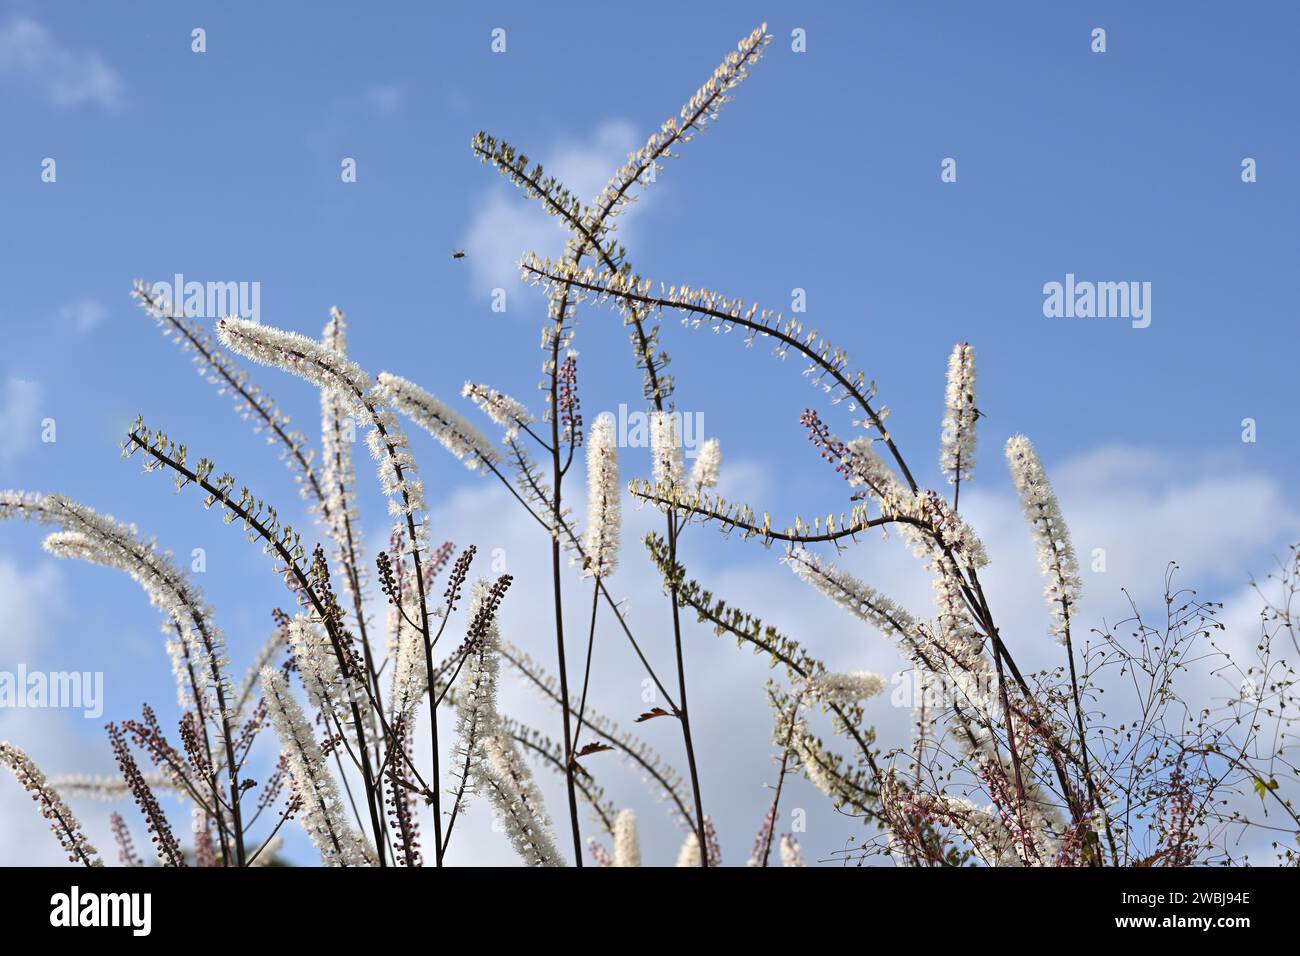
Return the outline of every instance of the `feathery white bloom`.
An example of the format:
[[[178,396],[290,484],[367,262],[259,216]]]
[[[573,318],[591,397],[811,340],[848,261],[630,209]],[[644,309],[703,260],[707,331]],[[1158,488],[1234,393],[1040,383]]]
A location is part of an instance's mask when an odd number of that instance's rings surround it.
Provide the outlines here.
[[[326,765],[324,755],[300,707],[289,691],[286,679],[279,671],[268,667],[262,671],[262,687],[269,715],[278,734],[295,792],[302,800],[301,823],[327,866],[369,866],[367,849],[364,840],[351,829],[335,783]]]
[[[810,680],[810,689],[815,698],[825,703],[842,704],[849,704],[869,699],[882,693],[887,685],[886,679],[880,675],[864,671],[848,673],[834,673],[828,672],[820,674]]]
[[[823,764],[821,749],[809,731],[805,722],[801,718],[796,725],[791,736],[791,751],[798,755],[805,774],[811,783],[826,795],[835,800],[837,807],[842,800],[839,783]]]
[[[290,623],[288,629],[289,642],[304,688],[313,707],[344,725],[352,723],[351,703],[362,701],[366,694],[357,678],[343,673],[330,638],[305,615],[299,613]]]
[[[698,868],[701,864],[701,854],[698,836],[693,830],[687,836],[679,852],[675,867],[689,867]]]
[[[981,541],[970,526],[956,513],[942,496],[931,490],[920,489],[914,494],[905,490],[899,494],[890,494],[879,501],[882,517],[891,518],[914,556],[937,558],[945,548],[961,568],[980,569],[988,564],[987,554]]]
[[[480,778],[512,844],[530,866],[563,867],[563,860],[555,844],[551,823],[545,811],[540,792],[511,738],[506,733],[497,733],[482,742],[486,761],[479,769]]]
[[[881,456],[875,451],[874,443],[870,438],[860,437],[849,441],[846,446],[852,456],[848,463],[849,472],[847,476],[850,485],[854,487],[866,487],[872,498],[878,502],[891,495],[910,495],[903,483]]]
[[[779,847],[782,867],[806,867],[806,863],[798,843],[791,834],[782,834]]]
[[[407,714],[415,707],[427,689],[428,674],[424,651],[424,638],[422,632],[416,628],[406,625],[399,630],[394,660],[390,709],[394,715]]]
[[[1078,602],[1082,584],[1075,554],[1066,525],[1055,494],[1032,444],[1024,435],[1015,435],[1006,443],[1006,456],[1012,477],[1037,544],[1040,568],[1047,579],[1045,594],[1054,619],[1053,631],[1062,641],[1067,637],[1071,610]]]
[[[192,700],[191,678],[200,682],[200,693],[206,694],[209,688],[229,704],[232,697],[224,637],[198,589],[173,561],[169,553],[160,552],[153,542],[143,539],[134,525],[123,523],[61,495],[48,495],[44,500],[50,520],[66,529],[48,536],[43,546],[51,553],[63,558],[75,558],[124,571],[143,588],[151,603],[168,616],[163,633],[180,632],[181,640],[168,640],[180,705],[187,708]],[[222,720],[233,716],[222,712]]]
[[[683,482],[684,468],[677,414],[672,412],[656,411],[651,413],[650,422],[651,449],[653,458],[653,477],[656,484],[663,485],[678,485]]]
[[[972,668],[983,650],[980,635],[971,618],[969,609],[963,597],[961,580],[944,555],[934,555],[930,563],[934,576],[932,582],[936,603],[936,626],[933,637],[941,643],[947,658],[954,660],[965,668]]]
[[[673,155],[671,146],[687,142],[717,118],[720,108],[729,98],[727,94],[746,78],[749,68],[760,59],[765,45],[771,40],[764,23],[739,42],[737,50],[729,53],[712,75],[681,108],[677,116],[668,118],[613,176],[583,217],[585,226],[590,230],[610,228],[609,220],[620,213],[634,197],[629,194],[633,183],[640,181],[646,171],[659,169],[658,159]]]
[[[496,705],[496,691],[499,667],[498,631],[494,624],[469,651],[464,666],[464,675],[456,691],[457,721],[451,759],[454,775],[461,780],[461,793],[472,793],[481,780],[481,774],[486,758],[483,746],[484,740],[498,732],[499,720]],[[476,617],[490,589],[487,580],[479,578],[471,587],[470,620]]]
[[[487,472],[487,464],[495,464],[500,458],[489,440],[473,425],[436,397],[405,379],[389,373],[380,373],[379,388],[390,403],[436,439],[469,469]]]
[[[948,366],[945,408],[941,437],[940,468],[949,475],[950,483],[969,480],[973,469],[976,440],[976,422],[978,414],[975,404],[975,359],[973,347],[968,343],[960,343],[954,347]]]
[[[80,823],[45,776],[24,751],[5,740],[0,743],[0,763],[9,768],[19,783],[38,804],[41,815],[48,821],[52,831],[67,854],[69,862],[99,867],[104,865],[96,849],[88,840]]]
[[[783,559],[801,579],[815,587],[838,605],[897,641],[904,641],[915,628],[915,619],[893,602],[853,576],[803,547],[790,550]]]
[[[0,494],[0,520],[15,518],[34,521],[41,524],[48,524],[54,519],[45,496],[39,493],[16,490],[2,490]]]
[[[358,561],[353,560],[360,533],[355,470],[352,455],[352,446],[357,426],[354,401],[342,397],[333,389],[320,389],[322,455],[321,481],[327,529],[334,544],[334,566],[347,570],[342,576],[345,590],[356,602],[362,598],[365,585],[365,567]],[[336,308],[331,308],[331,319],[323,329],[321,344],[344,358],[347,354],[346,326],[344,314]]]
[[[462,396],[470,398],[493,422],[505,429],[503,440],[507,442],[516,436],[521,427],[532,424],[536,419],[522,403],[486,385],[466,382],[462,390]]]
[[[600,415],[590,429],[587,448],[588,518],[584,542],[586,560],[584,576],[608,577],[616,570],[619,548],[621,513],[621,488],[619,477],[617,444],[613,420],[609,415]]]
[[[68,774],[49,778],[49,784],[61,793],[101,801],[113,801],[131,796],[130,787],[123,777],[117,776],[74,774]],[[181,789],[177,782],[170,777],[160,773],[146,773],[141,775],[152,791],[172,791]]]
[[[283,848],[283,839],[277,835],[268,840],[263,848],[257,851],[256,857],[249,862],[248,866],[255,868],[268,867],[275,865],[276,857]]]
[[[227,317],[218,322],[218,336],[227,348],[252,360],[286,370],[323,389],[335,393],[342,402],[350,402],[358,420],[368,425],[367,445],[377,467],[381,488],[388,499],[390,515],[414,517],[425,511],[424,490],[409,450],[409,442],[396,418],[384,403],[385,393],[382,388],[372,389],[371,379],[359,366],[335,350],[302,335],[235,317]],[[423,530],[423,522],[417,522],[417,534]]]
[[[619,867],[641,867],[641,854],[636,817],[632,810],[621,810],[616,817],[614,824],[614,866]]]
[[[551,823],[546,813],[539,790],[512,739],[502,728],[502,720],[496,706],[496,689],[499,665],[500,643],[499,628],[494,620],[471,652],[466,664],[466,673],[457,692],[457,740],[452,755],[453,765],[458,767],[465,793],[478,792],[486,795],[511,843],[529,866],[562,866],[563,862],[554,842]],[[487,579],[480,579],[472,586],[469,618],[475,618],[492,589]]]
[[[720,447],[720,442],[716,439],[709,439],[702,444],[692,469],[690,480],[690,485],[693,490],[700,491],[718,485],[722,457]]]
[[[226,348],[253,361],[290,372],[323,389],[339,393],[345,401],[353,402],[372,387],[370,377],[354,362],[330,346],[324,345],[301,334],[235,316],[229,316],[219,320],[217,328],[218,338]]]

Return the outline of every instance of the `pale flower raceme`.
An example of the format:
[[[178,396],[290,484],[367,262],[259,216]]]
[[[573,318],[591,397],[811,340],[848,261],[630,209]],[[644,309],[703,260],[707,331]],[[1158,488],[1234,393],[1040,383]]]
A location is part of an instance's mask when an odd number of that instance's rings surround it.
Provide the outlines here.
[[[386,372],[379,375],[379,386],[390,403],[438,441],[469,469],[486,473],[489,465],[495,464],[499,457],[488,438],[459,414],[433,395],[401,377]]]
[[[684,478],[684,466],[678,420],[676,413],[661,411],[651,412],[650,423],[650,433],[653,462],[653,478],[657,485],[680,485]]]
[[[1036,542],[1040,567],[1047,580],[1045,593],[1053,618],[1053,633],[1064,641],[1068,636],[1072,609],[1078,602],[1082,584],[1076,557],[1057,499],[1032,443],[1022,435],[1015,435],[1006,443],[1006,453],[1009,469]]]
[[[659,168],[657,160],[673,155],[671,147],[678,143],[688,142],[696,133],[705,129],[729,98],[728,93],[747,77],[749,68],[761,58],[764,46],[771,40],[764,23],[741,40],[736,51],[729,53],[712,75],[681,108],[677,116],[668,118],[638,151],[630,155],[626,164],[618,170],[589,209],[584,213],[584,225],[590,230],[610,227],[609,220],[620,212],[633,197],[629,195],[631,184],[643,180],[644,172]]]
[[[887,685],[886,678],[874,673],[862,671],[850,673],[822,673],[811,679],[809,685],[814,698],[825,703],[848,704],[866,700],[876,696],[883,692]]]
[[[679,853],[675,866],[679,868],[699,868],[701,863],[701,853],[698,835],[692,831],[685,839]]]
[[[804,548],[794,548],[783,559],[800,578],[819,590],[835,603],[897,642],[905,642],[915,629],[915,618],[892,601],[847,572],[825,561],[819,556]]]
[[[367,446],[376,464],[381,487],[389,502],[390,515],[410,517],[417,534],[422,533],[423,523],[418,518],[426,509],[423,484],[419,479],[407,437],[386,403],[387,397],[383,388],[372,388],[371,377],[356,364],[335,350],[302,335],[237,317],[226,317],[218,323],[218,337],[227,348],[252,360],[288,371],[350,403],[358,421],[368,426]]]
[[[492,421],[504,429],[503,440],[507,442],[515,437],[520,429],[535,422],[535,418],[522,403],[486,385],[466,382],[462,390],[462,396],[470,398]]]
[[[209,689],[228,705],[232,696],[224,637],[198,589],[167,553],[159,551],[153,542],[143,539],[134,525],[123,523],[61,495],[49,495],[43,499],[48,522],[59,524],[66,530],[48,536],[43,544],[48,552],[62,558],[82,560],[124,571],[143,588],[151,604],[166,614],[163,630],[169,636],[168,647],[178,688],[178,701],[183,708],[191,705],[196,685],[205,698]],[[198,705],[206,710],[211,706],[201,699]]]
[[[355,601],[359,601],[365,582],[362,574],[364,565],[354,559],[360,536],[356,481],[352,455],[352,446],[357,426],[353,401],[341,397],[334,389],[320,389],[322,456],[321,482],[323,499],[322,514],[334,546],[335,567],[346,569],[344,584]],[[330,320],[323,329],[321,344],[344,358],[347,354],[346,324],[344,314],[333,307]]]
[[[350,826],[335,783],[325,762],[325,757],[302,710],[290,693],[285,675],[270,667],[262,671],[262,687],[269,715],[276,730],[296,794],[302,802],[301,823],[327,866],[369,866],[369,854],[363,840]]]
[[[614,424],[611,416],[603,415],[595,420],[590,430],[587,449],[588,517],[584,541],[585,561],[583,575],[605,578],[613,573],[617,565],[620,537],[622,488],[619,481],[618,454]]]
[[[51,829],[71,862],[96,867],[104,866],[96,849],[87,839],[80,823],[39,769],[21,749],[6,741],[0,743],[0,763],[9,768],[19,783],[39,806],[41,815],[48,821]]]
[[[614,823],[614,867],[641,867],[641,854],[636,817],[631,810],[619,811]]]
[[[845,462],[846,477],[851,486],[867,488],[873,499],[878,502],[888,496],[907,494],[906,487],[875,449],[873,441],[869,438],[859,437],[847,443],[846,448],[849,454]]]
[[[452,757],[460,783],[457,804],[471,791],[486,795],[511,844],[529,866],[563,866],[563,862],[554,842],[551,825],[538,789],[512,738],[505,731],[495,702],[501,640],[494,615],[492,586],[483,578],[473,585],[470,609],[470,619],[487,623],[476,632],[471,631],[466,640],[471,643],[461,690],[457,698],[457,741]]]
[[[693,490],[700,491],[717,486],[719,479],[722,456],[720,448],[720,442],[716,439],[708,439],[700,448],[692,469],[690,480],[690,486]]]
[[[969,480],[973,468],[976,439],[975,425],[979,413],[975,406],[975,359],[973,347],[968,343],[961,343],[955,346],[949,360],[945,401],[945,415],[943,420],[941,438],[940,468],[949,475],[949,482],[954,483]]]
[[[364,700],[364,689],[356,676],[344,675],[330,638],[305,615],[299,614],[291,621],[288,628],[288,639],[299,674],[310,701],[315,708],[339,724],[345,725],[352,722],[351,704]]]
[[[807,867],[800,846],[791,834],[786,833],[781,835],[780,846],[780,856],[783,867]]]

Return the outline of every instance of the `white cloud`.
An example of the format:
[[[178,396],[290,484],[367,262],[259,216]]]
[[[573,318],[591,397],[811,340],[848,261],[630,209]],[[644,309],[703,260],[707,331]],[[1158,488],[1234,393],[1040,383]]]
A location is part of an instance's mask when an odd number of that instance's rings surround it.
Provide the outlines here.
[[[0,464],[11,464],[29,450],[37,441],[39,426],[39,407],[40,389],[38,383],[11,376],[5,379],[0,395]]]
[[[393,116],[401,109],[404,98],[404,91],[402,87],[395,85],[382,85],[371,88],[366,95],[371,107],[376,114],[385,117]]]
[[[563,253],[567,232],[559,222],[509,184],[493,183],[492,189],[473,216],[463,243],[476,286],[481,291],[496,288],[515,289],[518,284],[518,262],[524,253],[531,251],[556,257]],[[585,202],[592,200],[638,144],[635,128],[625,121],[610,121],[601,125],[585,140],[561,140],[536,157],[543,165],[547,174],[554,174],[572,192]],[[626,242],[627,215],[620,217],[619,227]]]
[[[13,662],[21,660],[35,649],[53,610],[63,607],[67,596],[62,592],[62,579],[57,565],[44,560],[32,568],[30,562],[18,564],[0,556],[0,607],[3,611],[3,618],[0,622],[0,662]]]
[[[0,78],[13,79],[34,89],[50,103],[59,108],[72,108],[88,104],[112,111],[122,107],[122,82],[118,73],[97,53],[72,50],[59,44],[46,28],[32,19],[19,16],[0,27]]]
[[[108,309],[98,300],[87,298],[83,298],[67,304],[60,311],[60,317],[66,322],[70,323],[77,332],[86,332],[98,325],[108,316]]]

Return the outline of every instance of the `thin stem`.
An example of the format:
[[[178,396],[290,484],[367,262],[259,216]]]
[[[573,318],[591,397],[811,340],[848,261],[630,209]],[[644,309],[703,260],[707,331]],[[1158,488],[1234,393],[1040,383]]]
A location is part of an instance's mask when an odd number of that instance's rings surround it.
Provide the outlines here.
[[[578,711],[576,729],[574,734],[575,742],[580,743],[580,739],[584,716],[594,649],[594,638],[599,601],[601,576],[596,574],[593,589],[593,598],[590,619],[589,636],[585,663],[582,689]]]
[[[676,583],[674,579],[670,584],[670,592],[680,704],[678,708],[678,715],[681,723],[695,810],[695,827],[700,849],[701,867],[708,867],[708,846],[704,824],[704,816],[694,749],[690,726],[678,597]],[[670,565],[676,566],[676,546],[677,530],[675,521],[671,513],[668,517],[668,543]]]

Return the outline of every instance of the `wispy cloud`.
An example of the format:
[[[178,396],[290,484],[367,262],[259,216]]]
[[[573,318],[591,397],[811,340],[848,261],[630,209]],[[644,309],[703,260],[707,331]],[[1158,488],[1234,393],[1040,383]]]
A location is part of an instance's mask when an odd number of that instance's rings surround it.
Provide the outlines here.
[[[471,268],[476,290],[483,291],[494,288],[514,288],[518,279],[518,261],[524,253],[530,251],[557,256],[563,252],[566,230],[552,217],[548,216],[540,206],[499,183],[493,183],[491,190],[471,220],[463,243]],[[566,187],[584,201],[592,200],[638,144],[635,127],[626,121],[614,120],[600,125],[589,138],[578,140],[561,140],[538,156],[548,173],[556,175]],[[628,216],[620,218],[620,230],[626,235]]]
[[[38,383],[11,376],[6,378],[0,390],[0,464],[12,464],[36,443],[38,426],[40,388]]]
[[[118,73],[96,52],[73,50],[60,44],[44,26],[30,18],[17,17],[0,26],[0,81],[27,86],[57,108],[72,108],[87,105],[114,111],[123,106],[122,82]]]
[[[97,300],[89,298],[83,298],[66,304],[60,311],[60,318],[65,322],[71,324],[74,329],[79,332],[86,332],[98,325],[108,316],[108,310],[103,304]]]
[[[373,111],[380,116],[389,117],[394,115],[400,111],[404,100],[404,91],[402,87],[395,85],[382,85],[371,88],[367,93],[367,99]]]

